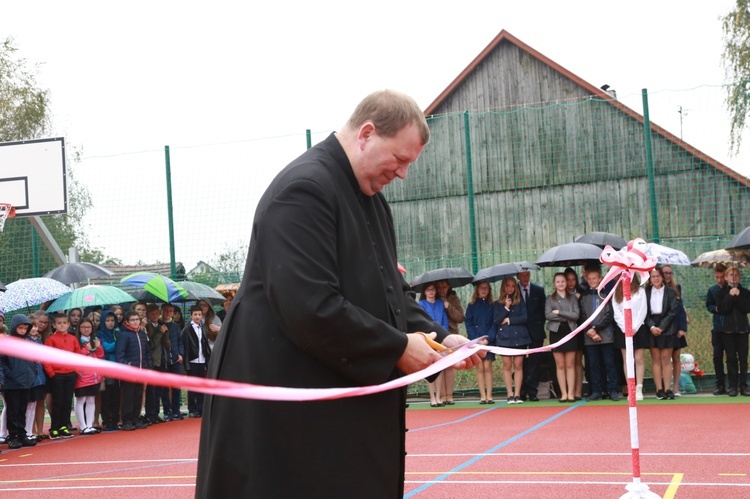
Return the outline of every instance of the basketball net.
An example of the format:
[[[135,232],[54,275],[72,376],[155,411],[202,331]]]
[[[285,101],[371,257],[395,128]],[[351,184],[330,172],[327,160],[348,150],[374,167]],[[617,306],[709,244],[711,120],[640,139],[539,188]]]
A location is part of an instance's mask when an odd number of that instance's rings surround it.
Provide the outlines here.
[[[6,203],[0,203],[0,232],[2,232],[4,228],[5,221],[9,218],[15,218],[15,208],[13,205]]]

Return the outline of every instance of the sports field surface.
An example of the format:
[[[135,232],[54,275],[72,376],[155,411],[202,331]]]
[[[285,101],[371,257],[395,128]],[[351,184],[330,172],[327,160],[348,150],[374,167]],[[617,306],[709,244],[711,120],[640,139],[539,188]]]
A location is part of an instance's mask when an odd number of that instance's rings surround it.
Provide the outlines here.
[[[524,498],[617,498],[626,492],[625,486],[632,481],[632,474],[627,400],[618,402],[604,401],[561,404],[555,400],[509,405],[498,399],[494,405],[479,405],[476,400],[457,401],[455,405],[433,409],[424,401],[411,401],[407,414],[407,446],[405,498],[470,498],[485,497]],[[200,419],[185,419],[131,432],[114,432],[54,441],[46,440],[34,447],[10,450],[0,445],[0,495],[8,497],[41,498],[193,498]],[[648,399],[638,404],[642,481],[663,498],[750,498],[750,439],[748,435],[750,399],[741,397],[684,396],[672,401]]]

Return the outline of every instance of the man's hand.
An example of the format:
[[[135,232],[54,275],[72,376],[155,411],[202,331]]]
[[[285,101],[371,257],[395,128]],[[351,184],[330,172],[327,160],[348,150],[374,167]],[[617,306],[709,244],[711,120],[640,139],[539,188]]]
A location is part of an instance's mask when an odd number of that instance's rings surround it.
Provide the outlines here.
[[[486,355],[486,351],[480,350],[475,354],[452,366],[454,369],[465,370],[471,369],[481,364],[482,360]],[[447,347],[453,349],[457,349],[463,344],[469,341],[467,338],[458,334],[451,334],[445,338],[442,344]]]
[[[412,333],[406,335],[408,340],[406,349],[397,363],[397,367],[405,374],[410,374],[426,368],[443,357],[432,349],[425,340],[422,333],[418,332]],[[432,332],[427,335],[432,339],[435,339],[436,333]]]

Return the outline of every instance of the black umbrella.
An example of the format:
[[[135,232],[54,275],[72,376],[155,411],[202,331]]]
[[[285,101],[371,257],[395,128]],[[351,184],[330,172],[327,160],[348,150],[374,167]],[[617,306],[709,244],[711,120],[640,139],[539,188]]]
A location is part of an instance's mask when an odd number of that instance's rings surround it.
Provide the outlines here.
[[[602,249],[592,244],[579,242],[573,242],[557,246],[546,251],[536,260],[536,264],[543,267],[562,267],[578,265],[583,265],[590,262],[600,263],[599,258],[602,252]]]
[[[614,249],[619,250],[627,245],[627,241],[620,236],[612,233],[602,232],[589,232],[575,238],[574,242],[588,243],[603,248],[608,245],[612,246]]]
[[[724,249],[750,249],[750,225],[737,234],[732,240]]]
[[[445,280],[450,284],[452,288],[463,286],[472,282],[474,275],[464,268],[444,268],[435,270],[428,271],[416,277],[409,283],[415,292],[421,292],[424,285],[438,281]]]
[[[541,269],[538,265],[525,261],[520,262],[502,263],[478,271],[474,278],[473,282],[485,281],[491,283],[501,280],[507,276],[514,276],[520,272]]]
[[[66,284],[86,282],[90,279],[107,276],[112,276],[113,272],[102,266],[93,263],[85,262],[74,262],[64,264],[47,273],[44,277],[50,278]]]
[[[5,292],[6,290],[6,289],[5,285],[1,282],[0,283],[0,292]]]

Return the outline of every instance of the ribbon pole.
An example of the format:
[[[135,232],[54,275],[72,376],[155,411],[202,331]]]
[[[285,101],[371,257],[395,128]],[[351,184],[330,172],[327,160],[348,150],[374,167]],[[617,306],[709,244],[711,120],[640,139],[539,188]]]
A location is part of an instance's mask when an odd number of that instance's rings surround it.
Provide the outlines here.
[[[620,499],[655,498],[660,499],[659,495],[649,490],[649,486],[641,481],[637,411],[637,404],[635,396],[636,387],[633,346],[633,336],[631,283],[636,271],[642,277],[641,282],[645,282],[644,275],[654,267],[656,262],[645,254],[646,244],[643,239],[638,238],[631,241],[620,252],[616,252],[609,246],[605,247],[600,258],[602,262],[613,266],[600,286],[600,289],[609,280],[619,277],[615,287],[622,286],[623,304],[625,330],[626,360],[631,450],[632,482],[626,486],[627,492]]]

